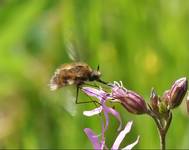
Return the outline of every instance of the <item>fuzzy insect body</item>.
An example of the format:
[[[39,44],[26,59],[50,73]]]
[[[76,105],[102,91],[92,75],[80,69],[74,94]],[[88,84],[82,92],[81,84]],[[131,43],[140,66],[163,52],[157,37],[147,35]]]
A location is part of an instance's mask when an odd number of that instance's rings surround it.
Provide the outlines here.
[[[101,73],[99,72],[99,68],[98,66],[97,70],[93,70],[88,64],[81,62],[77,62],[75,63],[63,64],[61,67],[56,70],[53,76],[50,81],[50,86],[51,90],[55,90],[62,87],[70,85],[74,85],[79,86],[83,84],[88,81],[98,81],[102,83],[106,84],[106,83],[100,80]]]

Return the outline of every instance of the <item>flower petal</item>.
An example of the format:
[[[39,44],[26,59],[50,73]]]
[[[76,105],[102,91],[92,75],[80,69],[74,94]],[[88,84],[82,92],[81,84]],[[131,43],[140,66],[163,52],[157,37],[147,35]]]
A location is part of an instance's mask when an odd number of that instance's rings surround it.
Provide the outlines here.
[[[88,137],[92,144],[94,149],[97,150],[98,150],[102,147],[101,146],[99,142],[98,137],[90,128],[85,128],[84,131]]]
[[[128,145],[121,150],[130,150],[139,142],[140,136],[138,136],[136,141],[133,143]]]
[[[106,127],[104,125],[104,121],[102,120],[101,119],[102,123],[101,125],[102,125],[101,138],[100,146],[102,150],[105,148],[103,147],[107,147],[105,144],[105,135]]]
[[[122,122],[119,112],[118,112],[114,109],[110,107],[106,107],[104,108],[105,110],[106,111],[110,113],[114,116],[116,117],[116,118],[120,123],[118,130],[119,132],[121,130],[122,126]]]
[[[104,133],[107,129],[109,124],[109,118],[107,109],[105,109],[105,106],[103,106],[105,119],[105,126]]]
[[[106,140],[101,140],[100,146],[100,150],[103,150],[104,148],[105,146],[106,148],[105,141]]]
[[[128,132],[129,134],[129,132],[131,129],[132,125],[132,121],[131,121],[129,122],[128,122],[124,129],[124,130],[121,131],[115,141],[111,149],[113,150],[118,149],[122,141],[126,135]]]
[[[102,109],[102,106],[99,107],[89,111],[83,111],[83,115],[88,116],[88,117],[96,115],[100,113],[101,113]]]
[[[96,88],[86,87],[82,87],[82,89],[87,95],[99,98],[99,97],[103,97],[101,95],[106,92],[102,92],[102,90],[94,89]]]

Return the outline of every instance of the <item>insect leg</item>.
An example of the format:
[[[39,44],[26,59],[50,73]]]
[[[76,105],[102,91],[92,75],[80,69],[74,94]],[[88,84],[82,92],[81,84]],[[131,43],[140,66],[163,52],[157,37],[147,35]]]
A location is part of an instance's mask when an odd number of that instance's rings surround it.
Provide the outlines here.
[[[78,104],[78,100],[79,92],[79,86],[77,86],[76,93],[76,99],[75,103]]]
[[[108,82],[102,81],[101,79],[97,79],[99,80],[95,80],[105,85],[110,86]]]
[[[81,89],[81,87],[79,86],[77,86],[76,95],[76,99],[75,103],[78,104],[92,103],[94,103],[97,108],[97,104],[102,105],[100,103],[94,100],[89,96],[87,94],[85,94],[89,97],[90,101],[86,101],[80,102],[78,100],[79,93],[79,89]]]
[[[98,72],[100,68],[99,64],[98,63],[97,70]]]

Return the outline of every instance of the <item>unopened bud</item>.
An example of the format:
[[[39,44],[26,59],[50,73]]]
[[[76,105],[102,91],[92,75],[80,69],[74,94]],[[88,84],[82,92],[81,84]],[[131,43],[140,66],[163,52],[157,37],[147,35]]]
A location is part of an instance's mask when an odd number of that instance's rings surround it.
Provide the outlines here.
[[[162,95],[161,99],[161,101],[162,99],[167,106],[170,99],[170,90],[166,90],[163,94],[163,97]]]
[[[186,101],[187,111],[189,115],[189,94],[188,92]]]
[[[182,78],[176,81],[175,82],[171,88],[169,92],[169,98],[168,103],[170,108],[172,109],[180,105],[187,91],[188,86],[188,82],[186,78],[184,78],[186,77]]]
[[[142,97],[136,93],[132,91],[127,91],[127,96],[121,99],[120,100],[122,105],[130,112],[136,114],[143,114],[147,112],[147,107],[145,102],[143,98],[144,97]]]
[[[164,114],[164,113],[168,112],[168,108],[166,103],[164,102],[166,101],[161,101],[160,103],[159,101],[158,108],[159,108],[159,112],[160,114]]]
[[[155,90],[154,89],[153,87],[151,91],[150,102],[151,106],[153,110],[153,111],[158,112],[158,102],[159,98]]]

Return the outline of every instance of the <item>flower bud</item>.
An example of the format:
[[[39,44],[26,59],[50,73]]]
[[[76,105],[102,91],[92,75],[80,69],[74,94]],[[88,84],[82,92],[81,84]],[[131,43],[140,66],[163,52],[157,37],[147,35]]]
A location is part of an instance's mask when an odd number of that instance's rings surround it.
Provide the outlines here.
[[[187,111],[189,115],[189,92],[187,95],[186,101]]]
[[[142,97],[136,93],[132,91],[127,91],[126,96],[127,94],[127,96],[121,99],[120,98],[121,103],[127,110],[128,111],[135,114],[143,114],[147,112],[147,106],[143,98],[144,97]]]
[[[119,100],[122,105],[131,113],[138,114],[143,114],[147,112],[147,106],[143,98],[144,97],[142,97],[136,93],[132,91],[128,90],[127,89],[123,87],[122,83],[120,84],[116,82],[115,82],[113,86],[112,87],[112,97],[115,99]]]
[[[152,87],[150,99],[150,104],[153,110],[153,111],[158,112],[158,102],[159,98],[155,90],[154,91],[154,87],[153,89]]]
[[[158,105],[159,111],[160,114],[164,114],[168,112],[169,110],[165,101],[160,101]]]
[[[161,101],[162,99],[167,106],[170,99],[170,90],[166,90],[165,92],[164,90],[163,97],[162,95],[161,99]]]
[[[171,88],[169,92],[169,98],[168,103],[170,108],[172,109],[180,105],[187,91],[188,86],[188,82],[186,78],[184,78],[186,77],[182,78],[176,81],[175,82]]]

